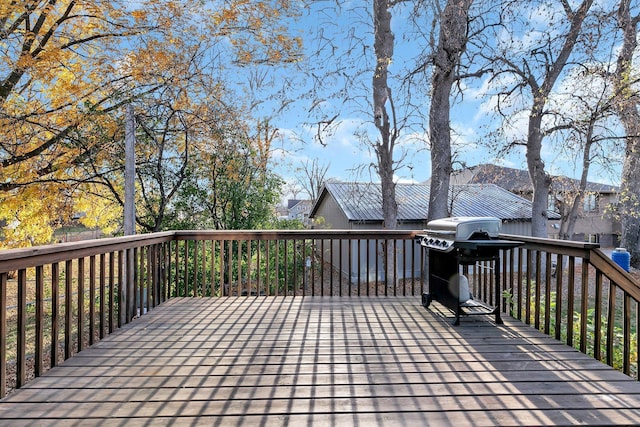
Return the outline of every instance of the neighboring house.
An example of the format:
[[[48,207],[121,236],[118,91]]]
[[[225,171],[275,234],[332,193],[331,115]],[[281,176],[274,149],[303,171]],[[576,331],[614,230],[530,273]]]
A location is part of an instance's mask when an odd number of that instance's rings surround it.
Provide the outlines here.
[[[618,187],[614,186],[591,182],[587,182],[586,192],[575,227],[572,240],[597,242],[606,247],[616,246],[620,232],[620,224],[604,211],[609,207],[617,204]],[[531,201],[533,195],[533,188],[527,171],[518,169],[503,167],[491,164],[482,164],[452,173],[451,184],[494,184]],[[569,201],[568,195],[575,194],[579,185],[578,180],[562,176],[552,176],[552,183],[549,201],[549,209],[557,213],[561,213]],[[558,238],[559,223],[551,223],[548,230],[549,237]]]
[[[304,225],[309,225],[309,214],[313,204],[311,200],[288,200],[288,219],[296,219],[301,221]]]
[[[285,205],[281,204],[278,204],[275,209],[277,218],[280,219],[287,219],[289,214],[289,210],[288,209]]]
[[[310,214],[311,219],[323,217],[326,227],[334,229],[374,229],[382,227],[383,220],[381,188],[379,184],[365,183],[330,182],[325,184]],[[531,235],[531,202],[493,184],[453,185],[450,194],[450,204],[452,216],[496,217],[502,219],[502,232],[508,234]],[[398,205],[398,229],[420,230],[427,227],[429,184],[396,184],[396,198]],[[336,258],[340,252],[333,250],[334,259],[329,260],[334,266],[342,265],[344,269],[348,265],[366,265],[367,259],[340,260]],[[401,279],[406,273],[412,276],[418,272],[405,271],[404,262],[404,247],[398,245],[397,251],[398,269]],[[419,258],[420,252],[409,248],[416,258],[413,263],[407,262],[407,270],[410,265],[420,266]],[[342,273],[353,280],[357,280],[357,271],[343,271]],[[373,248],[370,253],[381,255],[381,248]],[[369,259],[370,265],[376,262],[380,265],[381,260]],[[341,253],[348,254],[346,249]],[[553,218],[557,217],[550,213]]]
[[[310,218],[323,217],[328,227],[335,229],[369,229],[382,227],[383,218],[381,188],[379,184],[365,183],[328,182],[323,188],[317,201],[310,212]],[[452,216],[490,216],[502,219],[502,232],[508,234],[530,235],[531,211],[531,202],[493,184],[452,185],[449,202]],[[398,229],[425,229],[427,225],[428,204],[430,188],[428,184],[396,184],[396,198],[398,205]],[[559,218],[551,214],[552,218]]]

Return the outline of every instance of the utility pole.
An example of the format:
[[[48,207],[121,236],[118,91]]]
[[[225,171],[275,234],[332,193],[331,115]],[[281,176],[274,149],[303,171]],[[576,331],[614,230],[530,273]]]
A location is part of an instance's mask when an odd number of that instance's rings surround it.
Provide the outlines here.
[[[126,108],[125,141],[125,186],[124,209],[124,235],[131,235],[135,234],[135,198],[134,194],[135,180],[135,120],[134,109],[132,105],[128,104]]]
[[[125,129],[125,186],[124,209],[124,235],[135,235],[135,120],[134,107],[129,103],[126,108]],[[136,299],[134,281],[134,252],[132,248],[125,251],[125,261],[123,267],[123,277],[121,278],[123,286],[120,287],[119,310],[120,319],[130,321],[136,314]],[[140,302],[139,306],[142,314],[142,305]]]

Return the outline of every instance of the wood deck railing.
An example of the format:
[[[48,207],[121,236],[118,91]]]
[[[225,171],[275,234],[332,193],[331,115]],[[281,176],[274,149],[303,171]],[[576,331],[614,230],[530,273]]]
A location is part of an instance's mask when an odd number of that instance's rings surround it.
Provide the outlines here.
[[[615,263],[595,244],[572,242],[517,236],[502,236],[502,238],[523,241],[525,245],[502,255],[503,276],[501,285],[507,309],[511,315],[580,350],[640,380],[638,365],[639,342],[637,338],[640,327],[640,284],[628,273]]]
[[[387,295],[418,296],[428,289],[424,279],[425,254],[415,242],[417,231],[281,230],[275,231],[177,231],[0,251],[0,397],[37,376],[172,297],[221,297],[238,295],[327,296]],[[504,311],[633,376],[638,376],[638,342],[640,289],[630,276],[608,259],[595,245],[513,236],[502,237],[526,242],[521,248],[503,253],[501,289]],[[474,296],[490,304],[496,294],[491,274],[493,266],[480,263],[467,268]],[[385,251],[393,252],[393,264],[387,269]]]

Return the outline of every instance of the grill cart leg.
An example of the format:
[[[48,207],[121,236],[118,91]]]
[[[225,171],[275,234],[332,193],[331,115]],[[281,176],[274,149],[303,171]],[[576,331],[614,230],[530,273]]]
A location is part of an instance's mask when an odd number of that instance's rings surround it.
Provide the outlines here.
[[[455,312],[455,318],[453,324],[454,326],[458,326],[460,323],[460,318],[461,310],[459,302]]]
[[[432,301],[432,298],[430,294],[428,293],[423,293],[422,296],[422,303],[423,307],[428,308],[430,305]]]
[[[496,257],[494,264],[495,264],[495,293],[496,291],[495,300],[495,324],[503,324],[501,317],[501,301],[502,297],[500,277],[500,257]]]

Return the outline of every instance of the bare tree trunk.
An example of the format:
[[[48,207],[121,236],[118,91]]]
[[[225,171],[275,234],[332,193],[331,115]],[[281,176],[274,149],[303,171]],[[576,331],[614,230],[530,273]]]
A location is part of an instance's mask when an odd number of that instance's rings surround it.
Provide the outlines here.
[[[372,84],[373,88],[373,108],[375,125],[381,136],[374,145],[377,158],[377,169],[381,182],[382,206],[384,220],[383,229],[397,229],[398,209],[393,178],[394,168],[393,153],[397,135],[391,94],[391,90],[388,85],[388,67],[393,57],[394,41],[394,36],[391,30],[391,14],[389,10],[390,6],[388,0],[374,0],[373,5],[374,28],[376,63]],[[396,269],[395,264],[396,257],[391,245],[389,241],[383,245],[384,261],[387,286],[394,286],[393,273]],[[391,126],[391,118],[387,109],[387,102],[389,103],[394,120],[394,127]]]
[[[635,268],[640,268],[640,209],[639,207],[640,195],[640,116],[634,107],[633,117],[628,116],[622,121],[627,135],[626,152],[625,159],[623,164],[622,181],[620,192],[620,208],[622,233],[621,238],[621,246],[627,248],[631,256],[631,265]]]
[[[594,129],[595,123],[598,118],[597,112],[590,118],[585,137],[585,145],[583,149],[582,167],[582,171],[579,185],[571,202],[567,212],[563,217],[560,226],[560,239],[565,240],[571,240],[574,233],[575,225],[579,215],[580,206],[584,198],[588,181],[588,176],[591,160],[591,151],[594,141]]]
[[[387,101],[392,106],[391,90],[388,85],[388,67],[393,57],[394,41],[394,36],[391,30],[391,14],[389,10],[389,2],[385,0],[374,0],[374,25],[375,39],[374,48],[377,62],[373,78],[373,104],[375,125],[380,133],[380,138],[375,145],[375,149],[378,161],[377,170],[381,180],[382,198],[382,204],[384,219],[384,229],[397,229],[397,214],[398,208],[395,195],[395,184],[393,180],[394,167],[393,162],[393,152],[397,136],[395,127],[391,128],[391,118],[387,109]]]
[[[640,209],[638,204],[640,200],[640,114],[638,110],[638,94],[629,86],[631,82],[629,78],[633,69],[633,54],[637,46],[637,34],[636,28],[640,20],[639,16],[632,17],[630,13],[630,6],[631,0],[621,0],[618,12],[618,23],[623,32],[623,46],[618,55],[616,72],[613,77],[616,96],[618,97],[615,104],[617,113],[626,133],[626,146],[625,159],[623,165],[620,194],[620,209],[622,233],[621,240],[621,245],[629,250],[631,257],[631,265],[636,268],[640,268]]]
[[[585,18],[594,0],[584,0],[575,12],[566,7],[567,16],[572,24],[556,59],[548,64],[547,71],[542,82],[539,86],[531,75],[527,80],[532,91],[533,101],[529,118],[527,148],[526,158],[530,177],[534,189],[532,204],[532,237],[547,237],[548,207],[548,201],[550,192],[551,178],[546,172],[544,163],[541,155],[542,149],[543,133],[541,125],[545,107],[549,96],[567,61],[575,45]],[[521,71],[521,75],[527,75]]]
[[[551,178],[545,171],[541,155],[543,134],[541,129],[542,111],[546,98],[546,94],[544,100],[540,101],[534,101],[534,107],[530,116],[529,122],[527,148],[526,156],[529,174],[533,188],[532,213],[532,235],[539,237],[547,237],[548,204],[548,200],[550,192]]]
[[[448,198],[452,168],[450,121],[450,99],[452,87],[457,77],[456,71],[462,54],[466,48],[467,38],[468,12],[474,0],[448,0],[441,16],[439,38],[434,60],[434,70],[432,80],[432,86],[433,90],[429,115],[429,124],[431,147],[431,155],[432,175],[430,187],[430,195],[428,215],[428,220],[446,217],[450,214],[448,207]]]

